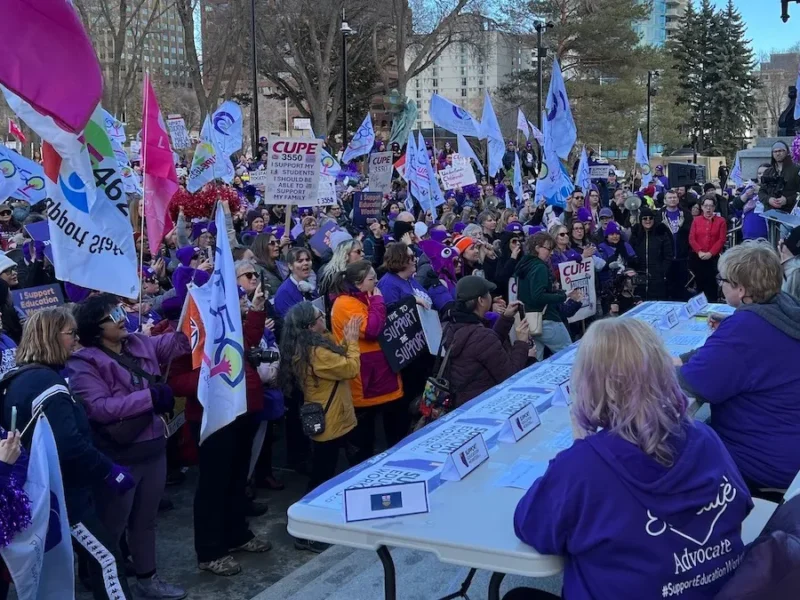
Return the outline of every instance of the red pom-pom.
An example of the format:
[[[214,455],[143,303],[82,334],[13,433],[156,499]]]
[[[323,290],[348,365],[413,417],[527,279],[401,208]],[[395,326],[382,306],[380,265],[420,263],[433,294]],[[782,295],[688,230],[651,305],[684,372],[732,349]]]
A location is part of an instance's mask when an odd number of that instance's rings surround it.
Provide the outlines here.
[[[198,219],[214,220],[213,211],[217,200],[225,200],[229,202],[231,213],[239,211],[240,200],[237,192],[231,186],[209,183],[193,194],[180,187],[171,200],[169,206],[169,211],[173,221],[176,222],[181,207],[183,209],[184,216],[187,220]]]

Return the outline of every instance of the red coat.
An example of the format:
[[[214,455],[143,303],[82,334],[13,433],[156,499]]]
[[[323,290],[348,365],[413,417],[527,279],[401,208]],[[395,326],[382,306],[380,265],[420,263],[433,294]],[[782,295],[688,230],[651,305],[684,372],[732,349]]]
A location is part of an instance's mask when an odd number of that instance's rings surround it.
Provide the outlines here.
[[[199,369],[193,370],[191,364],[191,353],[173,360],[168,382],[176,396],[185,396],[187,400],[185,413],[187,421],[199,423],[202,418],[202,407],[197,398],[197,391],[199,379]],[[256,370],[245,358],[245,381],[248,413],[260,413],[263,409],[263,385]],[[243,333],[245,354],[251,348],[258,347],[264,331],[266,312],[250,310],[244,322]]]
[[[693,219],[689,236],[689,242],[692,249],[695,253],[708,252],[715,256],[720,255],[726,242],[727,230],[727,225],[724,218],[714,215],[710,221],[702,215]]]

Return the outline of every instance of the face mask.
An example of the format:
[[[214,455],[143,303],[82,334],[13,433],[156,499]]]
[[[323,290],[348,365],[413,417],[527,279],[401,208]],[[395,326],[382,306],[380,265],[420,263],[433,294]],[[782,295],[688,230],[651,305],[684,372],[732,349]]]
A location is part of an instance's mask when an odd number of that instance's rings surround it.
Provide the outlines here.
[[[388,214],[390,219],[396,219],[396,217],[400,214],[397,212],[393,211]]]
[[[30,214],[30,207],[17,207],[12,210],[12,217],[16,222],[20,223],[24,221]]]

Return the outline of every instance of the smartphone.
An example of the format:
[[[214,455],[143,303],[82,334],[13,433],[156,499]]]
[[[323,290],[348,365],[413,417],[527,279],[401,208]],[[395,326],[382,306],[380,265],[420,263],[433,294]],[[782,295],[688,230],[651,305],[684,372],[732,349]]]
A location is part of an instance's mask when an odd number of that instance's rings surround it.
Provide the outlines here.
[[[260,283],[261,289],[263,294],[266,294],[266,280],[265,275],[263,271],[261,271],[260,274]]]
[[[526,318],[526,313],[525,308],[523,304],[520,304],[517,308],[521,320],[525,320]]]

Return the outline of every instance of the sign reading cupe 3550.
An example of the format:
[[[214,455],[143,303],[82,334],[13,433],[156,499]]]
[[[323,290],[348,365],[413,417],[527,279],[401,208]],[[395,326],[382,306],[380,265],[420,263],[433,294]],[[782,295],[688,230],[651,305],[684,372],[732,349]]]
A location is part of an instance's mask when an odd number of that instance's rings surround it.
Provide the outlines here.
[[[267,177],[264,204],[274,204],[304,206],[313,206],[318,204],[319,170],[319,154],[323,145],[320,140],[309,138],[276,138],[269,139]]]
[[[393,305],[387,312],[386,323],[378,341],[380,346],[386,357],[393,372],[397,373],[407,366],[422,353],[427,351],[427,343],[421,322],[416,307],[416,301],[414,297],[410,297]]]

